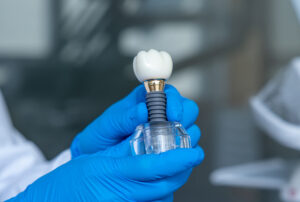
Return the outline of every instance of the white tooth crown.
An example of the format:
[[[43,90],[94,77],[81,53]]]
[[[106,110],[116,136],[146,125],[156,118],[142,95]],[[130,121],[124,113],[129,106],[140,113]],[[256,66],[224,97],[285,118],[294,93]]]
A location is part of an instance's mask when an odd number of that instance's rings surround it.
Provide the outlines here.
[[[173,64],[171,56],[166,52],[162,51],[157,51],[152,49],[147,52],[145,51],[140,51],[134,59],[133,64],[133,66],[134,72],[138,80],[141,82],[152,79],[163,79],[167,80],[171,75],[173,67]]]

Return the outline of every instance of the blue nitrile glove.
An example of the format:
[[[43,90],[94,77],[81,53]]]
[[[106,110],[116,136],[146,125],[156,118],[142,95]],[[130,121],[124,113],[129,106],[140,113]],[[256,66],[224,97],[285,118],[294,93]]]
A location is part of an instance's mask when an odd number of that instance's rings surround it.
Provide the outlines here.
[[[104,150],[119,143],[133,133],[136,127],[140,124],[147,122],[147,115],[148,117],[147,108],[145,102],[145,98],[146,92],[144,86],[140,85],[135,89],[126,97],[109,108],[99,117],[79,134],[77,136],[74,140],[71,146],[72,157],[74,158],[83,154],[91,154],[100,150]],[[169,121],[178,121],[184,126],[191,137],[200,135],[200,129],[195,125],[192,124],[197,120],[198,108],[195,102],[181,96],[177,90],[172,85],[166,85],[165,90],[167,98],[167,117]]]
[[[101,151],[94,154],[86,155],[81,156],[72,160],[39,179],[32,184],[23,192],[14,198],[10,199],[9,202],[18,201],[26,202],[37,201],[98,201],[153,201],[170,196],[171,194],[185,183],[191,171],[191,168],[199,164],[203,159],[203,152],[199,147],[191,149],[178,149],[159,154],[119,157],[108,157]]]
[[[127,138],[116,145],[108,147],[104,150],[100,150],[102,156],[117,158],[124,157],[131,155],[130,142],[131,137]],[[191,140],[191,144],[193,148],[196,148],[198,144],[197,145],[201,135],[200,130],[194,123],[188,130],[189,135],[190,133]],[[177,177],[174,177],[174,180],[182,181],[187,179],[190,174],[192,170],[190,169],[184,171],[181,175],[177,175]],[[173,200],[173,193],[171,193],[166,197],[162,198],[156,201],[165,202],[172,202]],[[204,152],[202,155],[204,156]]]

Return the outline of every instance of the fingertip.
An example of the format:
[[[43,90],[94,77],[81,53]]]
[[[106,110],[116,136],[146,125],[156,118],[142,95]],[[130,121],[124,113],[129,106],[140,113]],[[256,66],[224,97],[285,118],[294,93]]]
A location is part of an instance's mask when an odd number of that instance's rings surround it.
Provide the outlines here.
[[[183,113],[182,124],[185,128],[189,128],[197,119],[199,113],[199,109],[197,103],[192,100],[185,98],[183,102]]]
[[[145,89],[143,84],[138,85],[137,88],[136,86],[132,92],[138,93],[138,92],[142,93],[145,92]]]
[[[204,160],[205,156],[204,150],[199,146],[198,145],[195,149],[195,150],[197,153],[197,155],[194,166],[197,166],[198,165]]]
[[[195,147],[199,141],[201,136],[201,131],[199,127],[195,124],[191,126],[191,127],[187,129],[187,133],[188,133],[191,139],[191,143],[192,147]]]
[[[127,98],[132,99],[133,99],[137,102],[141,102],[145,100],[146,91],[144,86],[145,85],[141,84],[140,85],[133,89],[131,93],[127,96]]]
[[[156,202],[173,202],[173,194],[171,194],[161,199],[153,201]]]
[[[170,84],[166,84],[165,87],[165,92],[175,92],[179,94],[178,90],[172,85]]]
[[[148,119],[148,112],[146,104],[143,102],[142,102],[138,104],[136,110],[137,115],[139,124],[144,123],[146,123]]]
[[[192,100],[188,99],[186,99],[188,103],[189,107],[190,105],[191,111],[193,111],[196,117],[197,115],[198,117],[199,112],[199,108],[196,102]]]
[[[175,121],[180,122],[182,120],[183,114],[183,106],[181,102],[173,96],[171,95],[169,95],[167,99],[167,107],[166,111],[168,120],[172,122]]]
[[[202,149],[198,146],[196,148],[188,149],[177,149],[168,151],[162,154],[168,155],[169,156],[164,159],[170,159],[170,162],[164,162],[168,164],[168,165],[172,165],[172,163],[179,162],[181,163],[173,166],[174,169],[177,169],[177,172],[185,170],[193,167],[199,165],[202,161],[204,157],[204,153]],[[177,168],[175,167],[178,166]]]
[[[176,91],[168,91],[166,92],[167,100],[167,117],[169,121],[176,121],[180,122],[182,120],[183,114],[183,107],[182,98],[178,92]]]
[[[120,134],[127,135],[132,133],[138,125],[142,124],[146,122],[147,122],[148,117],[148,113],[147,108],[145,103],[141,102],[133,107],[134,108],[127,109],[127,111],[121,115],[117,122],[118,122],[118,129]]]

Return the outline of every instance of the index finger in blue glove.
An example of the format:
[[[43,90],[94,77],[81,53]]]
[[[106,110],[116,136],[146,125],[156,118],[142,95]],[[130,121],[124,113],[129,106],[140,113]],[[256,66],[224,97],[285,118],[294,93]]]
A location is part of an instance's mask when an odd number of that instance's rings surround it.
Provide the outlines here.
[[[134,131],[137,125],[147,122],[148,113],[146,105],[144,102],[138,103],[130,107],[125,108],[124,100],[121,101],[112,106],[93,122],[88,126],[79,134],[75,138],[71,146],[72,158],[76,157],[83,153],[87,154],[92,153],[105,149],[109,146],[115,145]],[[140,91],[135,90],[136,94]],[[131,95],[132,97],[130,99],[135,96]]]
[[[122,139],[126,135],[128,135],[135,130],[136,126],[147,121],[148,113],[147,108],[145,102],[145,91],[144,86],[140,85],[133,90],[128,96],[118,102],[114,104],[110,107],[95,121],[94,128],[99,134],[103,134],[110,139],[115,139],[113,138]]]

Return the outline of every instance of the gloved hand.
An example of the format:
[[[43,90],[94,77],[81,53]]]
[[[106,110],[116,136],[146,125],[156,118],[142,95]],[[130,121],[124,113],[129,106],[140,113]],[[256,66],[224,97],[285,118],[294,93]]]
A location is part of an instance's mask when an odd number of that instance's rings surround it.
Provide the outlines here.
[[[190,107],[189,104],[184,104],[187,106],[185,111],[187,116],[184,120],[186,121],[182,123],[187,126],[191,125],[193,126],[189,127],[188,132],[191,138],[191,143],[193,148],[197,147],[197,144],[199,140],[201,135],[200,130],[196,125],[192,125],[193,121],[195,121],[198,110],[191,111],[194,113],[186,113],[190,111],[188,109],[192,110],[191,106],[197,106],[191,101],[187,100],[186,103],[190,103]],[[130,141],[130,137],[127,137],[126,139],[117,144],[112,146],[108,146],[105,150],[101,150],[101,155],[104,156],[108,157],[117,158],[129,156],[131,155]],[[190,174],[192,170],[188,169],[175,177],[173,177],[174,181],[183,182],[185,182]],[[179,95],[175,89],[171,87],[172,90],[168,92],[171,105],[172,107],[172,102],[176,104],[176,97],[171,97]],[[169,195],[163,198],[157,199],[157,201],[169,202],[173,201],[173,195],[172,191]],[[189,114],[196,115],[193,117],[194,116],[189,116]],[[172,92],[176,93],[174,94],[176,95],[172,95]],[[204,155],[203,151],[199,151],[202,152],[203,157]]]
[[[145,97],[146,93],[144,86],[140,85],[126,97],[109,108],[99,117],[79,134],[74,140],[71,146],[72,157],[74,158],[83,154],[90,154],[102,150],[104,150],[119,143],[133,133],[135,129],[139,124],[147,122],[147,115],[148,117],[147,108],[145,102]],[[199,127],[192,124],[196,121],[198,113],[198,108],[195,102],[181,96],[177,90],[172,85],[166,85],[165,90],[167,98],[167,117],[169,121],[178,121],[184,126],[194,142],[199,140],[200,133]]]
[[[110,147],[106,147],[108,148],[100,151],[101,155],[107,157],[116,158],[120,158],[128,156],[132,155],[131,154],[130,141],[130,137],[129,137],[124,140],[118,144]],[[191,134],[191,144],[193,148],[199,147],[198,148],[202,156],[204,157],[204,154],[201,148],[197,144],[200,138],[200,132],[199,128],[195,125],[193,125],[189,130],[189,134]],[[193,169],[189,169],[187,170],[182,172],[182,174],[178,175],[175,177],[173,177],[174,181],[176,180],[180,182],[185,182],[188,178],[192,170]],[[166,202],[172,202],[173,200],[173,193],[170,193],[169,195],[163,198],[158,199],[157,201]]]
[[[153,201],[170,196],[177,189],[185,183],[191,171],[191,168],[199,164],[203,158],[203,151],[198,147],[191,149],[180,149],[168,151],[164,153],[138,156],[114,157],[106,157],[107,153],[101,151],[90,155],[83,155],[72,160],[39,179],[32,184],[23,192],[14,198],[10,199],[9,202],[18,201],[26,202],[37,201],[117,201]]]

